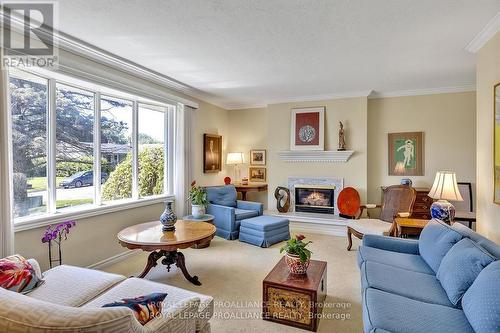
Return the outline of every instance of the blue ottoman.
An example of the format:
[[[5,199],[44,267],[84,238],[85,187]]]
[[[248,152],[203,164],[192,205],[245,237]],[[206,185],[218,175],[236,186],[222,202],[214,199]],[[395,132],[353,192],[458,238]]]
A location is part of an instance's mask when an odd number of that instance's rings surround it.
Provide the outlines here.
[[[256,217],[241,220],[239,238],[238,240],[262,247],[268,247],[281,241],[290,239],[289,220],[285,218],[263,215]]]

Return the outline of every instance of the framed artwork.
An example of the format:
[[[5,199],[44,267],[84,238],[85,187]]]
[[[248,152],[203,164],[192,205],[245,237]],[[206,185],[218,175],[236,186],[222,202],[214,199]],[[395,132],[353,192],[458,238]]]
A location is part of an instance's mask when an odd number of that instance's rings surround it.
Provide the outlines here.
[[[388,133],[388,145],[389,155],[388,165],[389,175],[408,176],[420,176],[424,175],[424,151],[423,132],[406,132],[402,133]]]
[[[210,134],[204,134],[203,139],[203,173],[216,173],[221,171],[222,163],[222,136],[218,135]]]
[[[312,107],[310,108],[298,108],[292,109],[291,129],[290,146],[290,150],[324,150],[324,119],[325,107]]]
[[[266,150],[264,149],[256,149],[254,150],[250,150],[250,164],[253,165],[266,165]]]
[[[493,155],[494,163],[494,203],[499,204],[500,206],[500,82],[494,86],[494,157]]]
[[[249,181],[252,182],[266,182],[267,178],[266,172],[266,168],[262,167],[250,167],[249,170]]]

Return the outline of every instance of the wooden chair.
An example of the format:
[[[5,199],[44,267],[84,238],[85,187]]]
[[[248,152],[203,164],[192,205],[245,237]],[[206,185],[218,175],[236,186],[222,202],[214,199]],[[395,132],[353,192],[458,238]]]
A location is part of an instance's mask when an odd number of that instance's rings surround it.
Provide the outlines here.
[[[387,187],[383,191],[383,200],[382,205],[362,205],[356,219],[348,221],[347,224],[348,252],[352,246],[352,234],[358,238],[362,239],[365,234],[388,235],[395,236],[396,231],[393,224],[394,218],[398,216],[407,217],[411,215],[417,192],[414,188],[406,185],[395,185]],[[380,219],[374,219],[370,218],[368,209],[381,208]],[[361,218],[362,214],[366,208],[368,218]]]

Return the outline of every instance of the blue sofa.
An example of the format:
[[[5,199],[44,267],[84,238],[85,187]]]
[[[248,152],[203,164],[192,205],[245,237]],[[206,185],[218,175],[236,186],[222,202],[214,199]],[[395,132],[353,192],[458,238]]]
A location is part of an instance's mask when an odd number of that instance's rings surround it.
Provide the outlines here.
[[[364,333],[374,332],[435,333],[459,332],[486,333],[500,332],[500,254],[500,246],[458,223],[450,226],[438,220],[431,220],[422,232],[419,240],[412,240],[373,235],[365,235],[358,252],[358,259],[361,275]]]
[[[241,220],[259,216],[263,214],[263,204],[261,203],[247,201],[237,200],[237,193],[234,185],[228,185],[224,186],[219,186],[207,187],[207,198],[209,202],[207,209],[207,213],[215,216],[214,221],[216,228],[216,235],[229,240],[238,239]]]

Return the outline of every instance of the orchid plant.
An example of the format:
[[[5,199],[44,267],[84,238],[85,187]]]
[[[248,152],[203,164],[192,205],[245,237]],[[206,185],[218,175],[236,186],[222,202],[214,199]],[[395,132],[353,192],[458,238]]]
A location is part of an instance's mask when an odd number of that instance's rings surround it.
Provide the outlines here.
[[[68,221],[62,222],[55,225],[49,225],[46,229],[41,240],[43,244],[44,243],[48,243],[48,249],[49,263],[51,269],[53,262],[58,262],[60,266],[62,263],[62,256],[61,245],[62,241],[67,239],[69,234],[72,227],[76,226],[76,221],[70,220]],[[58,258],[53,260],[52,256],[52,245],[53,241],[58,247]]]

